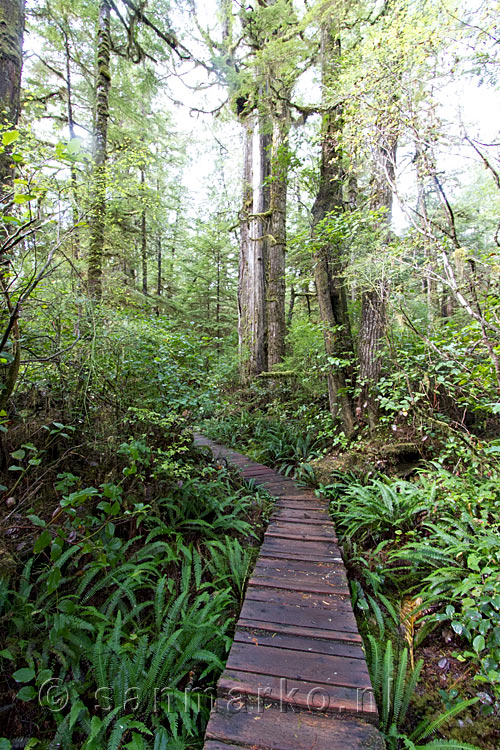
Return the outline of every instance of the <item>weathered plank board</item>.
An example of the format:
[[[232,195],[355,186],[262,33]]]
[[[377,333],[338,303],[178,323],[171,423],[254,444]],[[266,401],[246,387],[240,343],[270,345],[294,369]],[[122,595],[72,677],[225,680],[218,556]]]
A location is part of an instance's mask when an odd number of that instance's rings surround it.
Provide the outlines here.
[[[374,726],[362,721],[349,719],[340,720],[312,712],[281,711],[274,709],[262,710],[260,714],[242,710],[232,712],[225,709],[223,700],[217,702],[207,729],[206,736],[207,740],[222,742],[234,746],[234,741],[244,748],[271,750],[361,750],[383,750],[384,744],[381,736]],[[222,750],[227,750],[222,744]]]
[[[294,481],[232,450],[224,448],[201,436],[195,436],[197,444],[211,448],[216,459],[234,466],[252,485],[264,489],[275,498],[275,505],[254,570],[250,578],[225,671],[218,681],[217,697],[206,732],[204,750],[382,750],[384,745],[380,734],[373,725],[378,717],[362,645],[351,603],[346,573],[326,500],[316,497],[312,490],[299,487]]]

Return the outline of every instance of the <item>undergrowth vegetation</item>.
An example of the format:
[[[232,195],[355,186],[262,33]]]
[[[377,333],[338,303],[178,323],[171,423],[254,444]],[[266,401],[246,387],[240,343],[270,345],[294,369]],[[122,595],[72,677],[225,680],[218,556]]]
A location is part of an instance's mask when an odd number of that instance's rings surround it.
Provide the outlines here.
[[[500,500],[498,468],[485,460],[486,472],[481,476],[473,462],[460,477],[437,464],[419,471],[411,482],[383,476],[362,481],[352,476],[339,475],[328,485],[320,487],[320,491],[332,499],[331,512],[343,542],[345,558],[352,575],[351,589],[361,628],[367,638],[372,675],[389,747],[400,747],[403,728],[414,727],[403,740],[416,743],[425,737],[420,730],[439,705],[442,713],[433,719],[432,732],[439,729],[458,746],[466,742],[493,749],[498,743],[498,716],[500,704],[500,554],[498,512]],[[405,672],[403,676],[393,664],[393,650]],[[418,657],[422,657],[414,670],[406,675],[406,663],[413,665]],[[382,681],[379,671],[384,669],[388,672]],[[407,700],[410,683],[413,695]],[[418,676],[425,687],[419,687]]]
[[[86,346],[92,342],[93,357],[76,347],[53,366],[28,370],[17,416],[3,414],[3,494],[5,501],[2,529],[0,590],[1,682],[3,747],[76,747],[93,750],[199,747],[214,694],[214,687],[232,641],[232,630],[257,545],[265,500],[243,486],[236,473],[213,461],[210,451],[194,448],[189,426],[190,410],[200,408],[209,395],[199,390],[206,361],[189,336],[177,333],[161,318],[154,324],[108,312],[108,329],[88,325]],[[53,421],[41,421],[49,413]]]

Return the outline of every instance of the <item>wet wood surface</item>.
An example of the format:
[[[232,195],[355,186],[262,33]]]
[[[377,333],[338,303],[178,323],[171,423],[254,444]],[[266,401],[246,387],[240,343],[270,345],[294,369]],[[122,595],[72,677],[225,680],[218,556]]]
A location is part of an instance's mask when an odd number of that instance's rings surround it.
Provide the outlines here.
[[[378,718],[366,662],[351,603],[346,573],[326,500],[316,497],[313,491],[234,451],[227,449],[200,435],[195,435],[196,445],[210,447],[216,459],[237,468],[251,485],[267,491],[275,500],[274,508],[254,570],[249,581],[226,667],[218,682],[217,697],[206,732],[204,750],[369,750],[382,750],[384,743],[375,726]]]

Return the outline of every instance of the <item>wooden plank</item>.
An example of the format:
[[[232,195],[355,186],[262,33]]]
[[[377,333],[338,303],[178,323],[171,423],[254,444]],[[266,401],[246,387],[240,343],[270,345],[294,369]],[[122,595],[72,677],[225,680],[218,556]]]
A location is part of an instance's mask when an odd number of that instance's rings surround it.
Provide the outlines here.
[[[345,576],[345,568],[342,561],[336,562],[329,560],[326,562],[317,562],[305,560],[296,560],[284,561],[275,559],[270,556],[260,555],[256,562],[255,569],[259,568],[266,569],[284,571],[292,570],[299,571],[312,576],[321,576],[329,579],[341,573]]]
[[[337,630],[323,630],[319,628],[311,628],[283,623],[272,623],[265,621],[246,619],[240,618],[238,622],[238,629],[267,632],[273,634],[282,633],[301,636],[312,639],[320,638],[325,640],[329,640],[356,643],[362,643],[362,639],[358,632],[352,631],[352,632]]]
[[[246,468],[241,471],[245,479],[251,479],[262,484],[263,483],[267,483],[274,484],[279,483],[279,480],[275,479],[275,473],[271,470],[265,467],[259,468],[257,467],[253,468],[248,469]]]
[[[332,528],[327,526],[299,524],[288,524],[272,522],[268,526],[266,533],[266,537],[280,538],[286,540],[319,541],[331,541],[333,544],[338,542],[337,538]]]
[[[319,502],[314,498],[304,498],[302,495],[298,494],[292,497],[287,496],[287,498],[281,497],[276,498],[275,507],[277,510],[282,509],[304,511],[324,511],[327,507]]]
[[[342,558],[326,555],[310,554],[306,555],[302,553],[297,553],[275,550],[262,549],[265,557],[279,561],[300,561],[321,562],[331,564],[337,563],[342,565]]]
[[[293,577],[289,578],[255,575],[249,580],[249,586],[254,588],[259,587],[277,589],[281,589],[285,591],[294,591],[307,592],[313,594],[324,595],[336,594],[349,596],[349,588],[346,580],[339,578],[335,581],[327,583],[323,583],[313,580],[308,580],[304,581]]]
[[[321,654],[267,646],[236,642],[232,646],[226,665],[227,669],[237,669],[243,672],[250,672],[262,675],[269,675],[305,681],[315,684],[339,685],[364,689],[369,689],[371,685],[368,670],[364,660],[338,656]]]
[[[243,623],[245,620],[256,621],[265,621],[270,623],[296,625],[307,628],[329,630],[337,630],[351,632],[357,632],[357,625],[352,611],[341,611],[334,613],[327,610],[311,610],[302,607],[283,605],[245,599],[241,612],[240,619]]]
[[[206,739],[231,743],[257,750],[332,750],[339,747],[343,750],[383,750],[384,743],[380,734],[374,726],[364,721],[352,719],[337,719],[316,713],[285,711],[274,709],[264,710],[258,714],[254,714],[249,711],[227,711],[223,700],[218,699],[207,728]]]
[[[264,476],[264,477],[258,479],[260,485],[264,485],[269,488],[269,490],[273,489],[276,493],[278,497],[285,495],[285,493],[289,493],[293,494],[292,490],[295,490],[295,485],[292,480],[289,480],[285,478],[281,478],[278,476],[268,478]],[[297,494],[301,493],[297,490]]]
[[[280,710],[297,709],[323,713],[362,716],[368,720],[377,721],[378,715],[372,693],[355,688],[335,685],[312,685],[308,682],[255,674],[236,670],[226,670],[219,680],[217,694],[219,698],[226,698],[226,705],[237,705],[248,698],[253,699],[254,710],[261,708],[268,711],[273,702]]]
[[[306,523],[310,525],[322,525],[329,524],[333,527],[330,517],[326,511],[318,510],[298,510],[291,508],[284,508],[283,506],[275,508],[271,517],[271,522],[284,522],[291,525],[296,523],[299,524]]]
[[[361,645],[362,644],[343,641],[334,641],[326,639],[313,639],[308,636],[283,633],[274,633],[237,629],[234,638],[235,642],[250,643],[257,643],[263,646],[272,646],[276,648],[286,648],[292,650],[346,657],[365,660],[365,655]]]
[[[261,601],[278,604],[300,607],[304,607],[315,610],[319,609],[331,611],[345,611],[352,612],[352,608],[348,586],[338,592],[328,592],[328,594],[299,590],[294,590],[290,587],[286,589],[270,586],[266,587],[257,585],[250,585],[247,589],[246,598],[251,601]]]
[[[296,556],[300,554],[304,555],[304,559],[308,556],[324,556],[328,558],[330,556],[340,558],[340,550],[338,546],[332,542],[328,541],[315,541],[313,542],[301,540],[294,540],[287,544],[281,539],[265,535],[262,549],[264,553],[276,551],[280,553],[289,551]]]

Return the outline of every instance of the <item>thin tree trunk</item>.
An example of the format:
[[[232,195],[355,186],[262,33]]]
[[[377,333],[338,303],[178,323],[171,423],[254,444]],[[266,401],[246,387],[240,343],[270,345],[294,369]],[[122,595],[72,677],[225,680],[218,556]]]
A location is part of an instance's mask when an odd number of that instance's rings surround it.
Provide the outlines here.
[[[291,286],[289,304],[286,323],[288,330],[291,326],[293,317],[293,313],[297,294],[296,296],[295,286],[292,284]]]
[[[71,237],[73,252],[73,257],[77,260],[80,256],[80,237],[78,224],[79,220],[77,185],[77,174],[74,163],[71,163],[70,168],[71,193],[72,213],[74,228]],[[73,113],[72,88],[71,81],[71,61],[68,35],[64,31],[65,62],[66,66],[66,88],[68,129],[70,141],[76,137]]]
[[[148,295],[148,275],[147,252],[147,225],[145,201],[145,174],[144,169],[141,169],[141,192],[143,203],[143,207],[141,213],[141,255],[142,277],[142,291],[144,295]]]
[[[381,352],[385,336],[387,320],[386,312],[389,293],[388,281],[384,278],[377,278],[362,294],[362,307],[358,349],[360,367],[359,372],[361,391],[358,406],[358,414],[367,421],[372,431],[376,426],[378,417],[378,405],[376,395],[376,387],[380,378],[382,365]],[[397,125],[389,119],[390,113],[386,118],[381,116],[378,126],[378,137],[374,149],[374,157],[370,207],[374,210],[385,210],[382,220],[386,225],[386,232],[383,244],[388,244],[391,234],[392,206],[393,198],[392,187],[395,177],[397,138]]]
[[[161,236],[158,236],[157,243],[157,295],[160,296],[162,295],[163,286],[162,285],[162,241]]]
[[[111,82],[110,67],[111,42],[110,29],[110,7],[109,0],[100,0],[97,45],[96,108],[93,147],[93,200],[91,208],[90,238],[88,260],[88,287],[90,296],[99,301],[102,295],[102,272],[105,236],[106,194],[107,181],[106,176],[107,138],[109,111],[109,91]]]
[[[343,188],[344,172],[342,151],[339,143],[342,127],[342,114],[338,105],[324,115],[322,126],[322,149],[319,191],[313,207],[314,270],[319,309],[323,327],[325,350],[329,363],[327,374],[327,383],[330,411],[334,417],[340,417],[345,434],[352,434],[354,427],[354,415],[348,389],[352,366],[345,363],[354,357],[343,270],[342,247],[321,236],[321,224],[331,211],[343,211]],[[340,40],[334,37],[330,26],[322,29],[322,81],[325,92],[336,76],[340,51]]]
[[[243,383],[248,382],[251,377],[250,362],[251,336],[251,303],[250,244],[250,215],[252,211],[253,199],[253,119],[249,116],[243,120],[244,132],[243,183],[242,207],[240,214],[239,276],[238,281],[238,324],[240,375]]]

